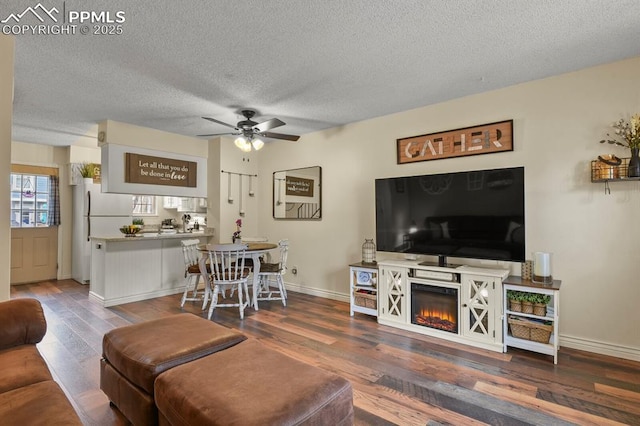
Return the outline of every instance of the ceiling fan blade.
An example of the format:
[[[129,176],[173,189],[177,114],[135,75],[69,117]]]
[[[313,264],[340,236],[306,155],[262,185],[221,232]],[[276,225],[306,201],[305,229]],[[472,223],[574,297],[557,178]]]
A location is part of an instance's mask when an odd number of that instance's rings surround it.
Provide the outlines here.
[[[229,132],[224,133],[209,134],[195,135],[198,137],[210,137],[214,136],[231,135],[235,135],[240,133]]]
[[[277,139],[279,139],[291,141],[297,141],[300,137],[301,136],[277,133],[269,132],[262,132],[261,134],[265,137]]]
[[[254,126],[254,130],[255,129],[260,132],[264,132],[273,128],[279,127],[284,125],[287,124],[277,118],[273,118],[273,119],[268,120],[258,124]]]
[[[203,119],[216,123],[229,127],[235,129],[237,129],[236,126],[229,124],[223,122],[209,117],[202,117]]]

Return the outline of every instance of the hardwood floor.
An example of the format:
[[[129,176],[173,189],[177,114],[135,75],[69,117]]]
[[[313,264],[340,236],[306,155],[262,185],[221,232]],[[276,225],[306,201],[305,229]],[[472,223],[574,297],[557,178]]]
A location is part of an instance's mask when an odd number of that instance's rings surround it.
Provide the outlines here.
[[[592,425],[619,424],[640,425],[640,363],[566,348],[560,349],[558,365],[554,365],[550,356],[513,349],[504,354],[477,349],[380,325],[371,317],[360,314],[350,317],[348,304],[289,291],[288,307],[277,301],[261,303],[259,312],[247,308],[244,320],[240,320],[236,309],[220,308],[215,311],[213,320],[262,341],[267,346],[312,365],[340,374],[352,382],[357,425],[467,425],[480,424],[503,425],[558,425],[569,424]],[[54,376],[71,398],[86,425],[126,425],[127,421],[113,408],[99,388],[99,363],[103,333],[115,327],[179,313],[180,294],[105,309],[88,299],[88,287],[69,280],[14,286],[11,290],[11,298],[34,297],[42,301],[48,323],[48,332],[38,347],[52,369]],[[206,317],[197,304],[188,302],[183,310]]]

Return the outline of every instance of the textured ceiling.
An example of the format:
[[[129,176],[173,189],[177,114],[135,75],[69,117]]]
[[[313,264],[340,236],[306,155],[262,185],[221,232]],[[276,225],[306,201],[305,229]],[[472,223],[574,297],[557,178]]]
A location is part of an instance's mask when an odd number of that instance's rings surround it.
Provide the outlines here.
[[[274,132],[303,134],[464,96],[640,55],[640,0],[535,0],[416,0],[325,0],[316,2],[295,0],[177,1],[156,0],[64,1],[42,1],[43,6],[60,10],[58,22],[71,11],[108,11],[113,19],[118,11],[125,12],[121,35],[81,35],[79,23],[73,35],[16,35],[13,140],[66,146],[83,141],[78,137],[88,134],[95,137],[97,123],[109,119],[186,135],[224,132],[230,129],[201,119],[203,115],[234,124],[242,118],[237,112],[245,107],[258,110],[256,122],[277,117],[288,123]],[[0,9],[0,21],[37,5],[38,0],[4,0]],[[34,16],[25,13],[19,24],[40,24]]]

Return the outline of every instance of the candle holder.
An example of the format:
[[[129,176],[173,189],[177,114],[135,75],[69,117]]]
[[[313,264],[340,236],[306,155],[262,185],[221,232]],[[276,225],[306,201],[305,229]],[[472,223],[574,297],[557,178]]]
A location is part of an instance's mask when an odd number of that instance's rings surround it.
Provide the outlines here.
[[[541,252],[533,252],[533,267],[532,280],[534,283],[549,284],[553,283],[553,280],[551,272],[551,263],[552,257],[551,253]]]

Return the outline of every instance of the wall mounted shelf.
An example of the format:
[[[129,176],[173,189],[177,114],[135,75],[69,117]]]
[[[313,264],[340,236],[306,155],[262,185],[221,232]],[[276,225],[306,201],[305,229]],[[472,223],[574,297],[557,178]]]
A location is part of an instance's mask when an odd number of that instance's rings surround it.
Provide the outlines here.
[[[620,165],[614,165],[597,160],[591,160],[591,183],[605,183],[605,194],[610,194],[609,182],[640,181],[640,177],[627,177],[628,171],[628,165],[630,158],[620,158]]]

